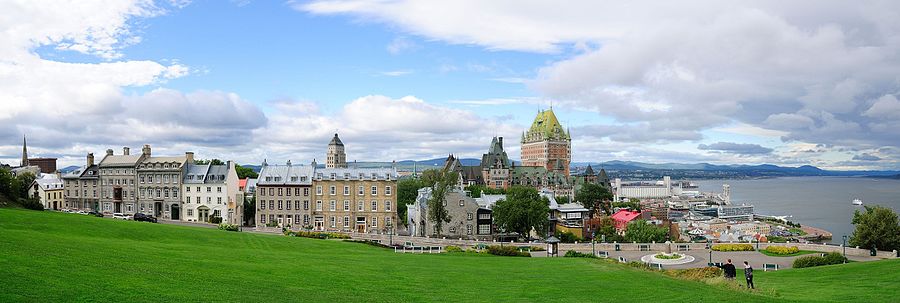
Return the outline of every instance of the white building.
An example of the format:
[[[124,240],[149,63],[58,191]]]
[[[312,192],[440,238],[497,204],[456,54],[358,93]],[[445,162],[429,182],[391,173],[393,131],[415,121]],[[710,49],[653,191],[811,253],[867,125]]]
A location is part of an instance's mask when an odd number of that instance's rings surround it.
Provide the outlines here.
[[[234,163],[229,161],[224,165],[214,165],[208,164],[204,165],[186,164],[182,184],[182,191],[184,198],[182,206],[184,212],[183,221],[196,222],[209,222],[212,217],[221,217],[223,223],[236,224],[240,222],[242,214],[238,211],[243,203],[243,199],[238,187],[239,180],[237,176]]]
[[[53,174],[44,174],[41,178],[34,180],[29,190],[29,195],[38,199],[45,209],[52,209],[56,210],[63,209],[69,209],[68,205],[63,205],[64,197],[63,191],[64,191],[63,181]]]

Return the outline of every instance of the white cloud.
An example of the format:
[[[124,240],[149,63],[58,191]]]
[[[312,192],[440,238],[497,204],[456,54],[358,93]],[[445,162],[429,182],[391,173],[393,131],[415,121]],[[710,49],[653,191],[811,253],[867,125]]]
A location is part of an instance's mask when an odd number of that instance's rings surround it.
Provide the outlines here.
[[[380,72],[379,74],[386,76],[395,77],[407,75],[411,74],[414,72],[411,70],[396,70],[392,71],[388,71]]]
[[[420,48],[420,46],[412,40],[404,36],[400,36],[395,38],[386,46],[386,50],[391,54],[396,55],[405,52],[412,51],[416,50]]]

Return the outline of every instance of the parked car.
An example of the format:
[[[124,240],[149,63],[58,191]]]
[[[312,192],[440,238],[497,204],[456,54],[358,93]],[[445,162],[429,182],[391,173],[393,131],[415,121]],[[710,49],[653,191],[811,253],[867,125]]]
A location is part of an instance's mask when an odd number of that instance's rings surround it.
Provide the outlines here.
[[[77,214],[88,215],[88,212],[86,212],[82,210],[78,210],[77,213]]]
[[[112,216],[113,219],[129,220],[129,216],[122,213],[113,213]]]
[[[132,214],[128,214],[125,216],[125,220],[134,220],[134,215]]]
[[[133,217],[135,221],[141,221],[146,222],[157,223],[158,219],[155,217],[141,213],[135,213]]]
[[[104,215],[102,213],[94,211],[90,211],[86,214],[91,215],[97,217],[103,217]]]

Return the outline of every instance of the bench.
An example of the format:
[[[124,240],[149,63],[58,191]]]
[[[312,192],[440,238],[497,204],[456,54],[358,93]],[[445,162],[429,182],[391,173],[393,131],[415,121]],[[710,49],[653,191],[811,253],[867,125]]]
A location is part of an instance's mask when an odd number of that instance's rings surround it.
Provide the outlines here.
[[[686,244],[681,244],[677,245],[677,250],[680,251],[689,251],[690,249],[690,245]]]
[[[778,264],[764,264],[763,267],[764,271],[770,271],[768,270],[777,271],[779,268]]]
[[[627,260],[623,257],[619,256],[621,257],[618,257],[618,262],[623,263],[627,263]]]
[[[639,246],[639,250],[642,251],[650,251],[650,245],[648,244],[640,244]]]
[[[651,263],[649,264],[651,269],[663,270],[662,264],[655,263]]]
[[[598,251],[597,253],[597,257],[604,258],[609,258],[609,253],[605,251]]]

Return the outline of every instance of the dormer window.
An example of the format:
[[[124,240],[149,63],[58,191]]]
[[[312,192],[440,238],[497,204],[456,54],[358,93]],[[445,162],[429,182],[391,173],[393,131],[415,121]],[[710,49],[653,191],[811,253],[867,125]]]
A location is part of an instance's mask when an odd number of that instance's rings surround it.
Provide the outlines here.
[[[277,182],[281,180],[281,177],[275,177],[275,181]]]
[[[350,179],[350,175],[349,173],[345,173],[344,175],[344,179]]]
[[[332,180],[336,179],[336,175],[335,173],[331,173],[331,175],[330,175]]]
[[[272,181],[272,177],[268,176],[264,179],[266,179],[266,181]]]
[[[298,178],[297,176],[292,176],[291,179],[292,182],[297,182]]]
[[[301,177],[301,181],[304,182],[308,181],[307,180],[307,178],[308,177],[305,176]]]

